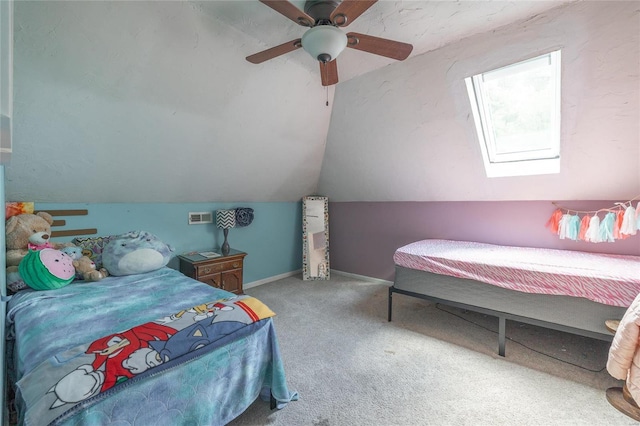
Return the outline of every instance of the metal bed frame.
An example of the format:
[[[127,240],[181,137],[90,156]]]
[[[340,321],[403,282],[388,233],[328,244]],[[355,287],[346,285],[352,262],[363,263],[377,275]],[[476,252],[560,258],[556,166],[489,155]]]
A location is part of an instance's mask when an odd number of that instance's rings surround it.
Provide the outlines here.
[[[498,355],[505,357],[506,321],[510,320],[606,341],[612,341],[613,336],[605,326],[605,321],[611,319],[621,319],[627,308],[607,305],[591,301],[585,298],[526,293],[512,290],[474,280],[459,278],[396,266],[395,283],[389,288],[388,303],[388,321],[392,321],[392,301],[394,293],[415,297],[454,307],[498,317]]]

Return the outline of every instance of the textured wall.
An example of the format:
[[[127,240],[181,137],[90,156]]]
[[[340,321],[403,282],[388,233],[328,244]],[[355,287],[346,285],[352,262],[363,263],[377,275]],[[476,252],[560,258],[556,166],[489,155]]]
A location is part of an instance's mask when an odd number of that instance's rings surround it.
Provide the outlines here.
[[[246,45],[258,50],[261,41],[250,38],[209,13],[206,4],[181,1],[32,1],[15,3],[14,151],[11,163],[6,166],[6,192],[8,198],[52,202],[139,202],[296,201],[316,189],[331,110],[324,105],[327,94],[318,81],[318,75],[292,62],[283,73],[278,66],[253,65],[245,60]],[[303,115],[311,120],[297,119]]]
[[[333,201],[418,201],[592,199],[630,198],[640,193],[640,79],[640,19],[637,2],[577,2],[539,15],[527,21],[510,25],[496,31],[472,37],[341,84],[337,91],[318,192],[328,196]],[[562,124],[561,173],[552,175],[489,179],[485,175],[463,78],[559,48],[562,48]]]
[[[562,240],[548,230],[545,226],[555,207],[548,201],[487,201],[483,202],[329,202],[331,268],[342,271],[393,281],[394,271],[393,254],[397,248],[417,240],[431,238],[470,241],[513,246],[549,248],[616,254],[627,254],[640,256],[640,234],[611,243],[590,243],[578,241]],[[596,210],[613,206],[615,201],[567,201],[559,203],[564,207],[580,210]]]

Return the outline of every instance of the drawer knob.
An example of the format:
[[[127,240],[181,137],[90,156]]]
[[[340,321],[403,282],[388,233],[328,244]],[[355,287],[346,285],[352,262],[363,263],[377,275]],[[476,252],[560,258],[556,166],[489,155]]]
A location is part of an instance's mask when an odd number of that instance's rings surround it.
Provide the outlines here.
[[[233,263],[233,267],[236,268],[240,267],[239,266],[239,264],[240,263],[237,262]]]
[[[211,272],[211,268],[205,268],[204,271],[204,273],[209,273]]]

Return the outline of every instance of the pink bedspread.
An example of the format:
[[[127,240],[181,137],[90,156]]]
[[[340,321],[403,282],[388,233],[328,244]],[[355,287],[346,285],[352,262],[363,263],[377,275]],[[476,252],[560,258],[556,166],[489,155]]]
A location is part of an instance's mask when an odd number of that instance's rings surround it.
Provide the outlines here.
[[[462,278],[471,279],[522,292],[584,297],[593,301],[613,306],[628,307],[640,292],[640,256],[599,254],[562,250],[499,246],[490,244],[431,239],[415,242],[400,248],[394,253],[394,261],[398,266]]]

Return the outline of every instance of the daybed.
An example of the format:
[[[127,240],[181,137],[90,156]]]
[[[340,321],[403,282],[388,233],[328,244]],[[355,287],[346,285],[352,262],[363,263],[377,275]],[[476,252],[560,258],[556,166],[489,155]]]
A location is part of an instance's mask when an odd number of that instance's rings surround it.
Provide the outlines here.
[[[288,390],[270,311],[256,299],[219,290],[194,280],[167,266],[148,273],[116,277],[111,276],[97,282],[76,281],[60,289],[43,291],[23,290],[12,296],[7,306],[9,379],[16,384],[16,405],[20,422],[28,425],[51,424],[77,425],[86,424],[222,425],[241,414],[259,395],[280,408],[297,396]]]
[[[400,248],[394,253],[395,271],[395,282],[389,289],[388,320],[392,320],[392,297],[395,292],[498,317],[498,354],[504,357],[506,320],[512,320],[607,341],[612,341],[612,335],[605,327],[605,320],[622,318],[627,308],[640,292],[640,256],[597,254],[562,250],[499,246],[498,245],[433,239],[419,241]]]

